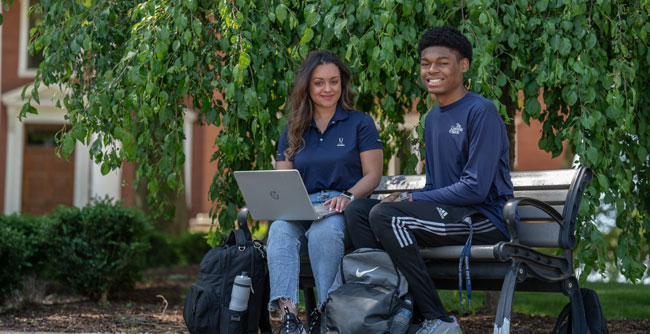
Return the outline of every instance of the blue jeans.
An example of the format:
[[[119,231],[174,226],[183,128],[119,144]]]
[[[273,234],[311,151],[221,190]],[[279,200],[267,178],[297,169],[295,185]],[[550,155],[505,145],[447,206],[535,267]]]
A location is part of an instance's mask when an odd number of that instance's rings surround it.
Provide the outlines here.
[[[314,221],[290,221],[278,220],[273,222],[270,227],[267,244],[268,263],[270,279],[270,296],[269,309],[279,309],[278,299],[290,299],[294,304],[299,304],[299,287],[300,255],[308,254],[316,284],[319,306],[326,300],[328,291],[334,281],[344,254],[344,242],[345,226],[343,214],[338,214]],[[322,191],[309,195],[313,204],[321,204],[329,199],[340,195],[339,191]]]

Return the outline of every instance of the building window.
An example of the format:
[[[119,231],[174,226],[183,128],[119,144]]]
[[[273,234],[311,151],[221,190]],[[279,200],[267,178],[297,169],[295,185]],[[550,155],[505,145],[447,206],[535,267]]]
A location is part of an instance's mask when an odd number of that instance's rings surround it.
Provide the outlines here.
[[[43,58],[42,51],[35,52],[34,54],[30,54],[28,50],[28,45],[30,38],[30,31],[41,21],[42,14],[33,12],[30,14],[28,9],[39,3],[39,0],[21,0],[21,17],[19,37],[19,64],[18,73],[19,77],[34,77],[37,69]]]

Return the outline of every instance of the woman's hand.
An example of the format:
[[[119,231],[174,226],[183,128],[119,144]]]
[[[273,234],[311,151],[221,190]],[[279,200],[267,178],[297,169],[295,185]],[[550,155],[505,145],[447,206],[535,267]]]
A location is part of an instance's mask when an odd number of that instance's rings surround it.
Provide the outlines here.
[[[323,203],[324,206],[329,206],[330,210],[333,211],[339,212],[343,212],[348,205],[351,201],[350,198],[349,198],[345,196],[341,195],[330,199]]]

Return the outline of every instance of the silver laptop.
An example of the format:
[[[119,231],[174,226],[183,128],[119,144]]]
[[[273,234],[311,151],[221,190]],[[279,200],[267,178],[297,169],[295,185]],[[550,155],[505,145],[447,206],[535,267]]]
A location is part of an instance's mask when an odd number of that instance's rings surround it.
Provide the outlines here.
[[[317,220],[337,213],[322,205],[312,205],[305,187],[299,173],[295,168],[288,170],[267,170],[245,171],[235,171],[234,176],[243,196],[252,219],[259,220]]]

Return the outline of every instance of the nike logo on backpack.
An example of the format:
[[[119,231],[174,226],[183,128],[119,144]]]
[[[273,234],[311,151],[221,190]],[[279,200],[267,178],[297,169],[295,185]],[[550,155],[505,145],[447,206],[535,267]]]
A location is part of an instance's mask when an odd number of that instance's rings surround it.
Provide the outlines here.
[[[369,270],[363,271],[359,271],[359,268],[356,269],[356,277],[360,278],[361,277],[366,274],[371,272],[379,268],[379,266],[378,266],[374,268]]]

